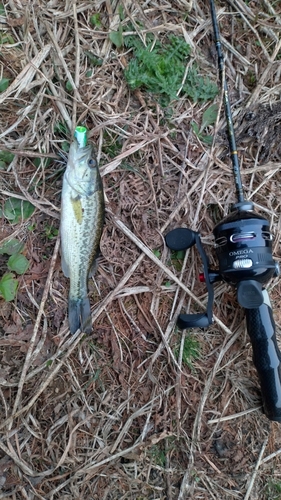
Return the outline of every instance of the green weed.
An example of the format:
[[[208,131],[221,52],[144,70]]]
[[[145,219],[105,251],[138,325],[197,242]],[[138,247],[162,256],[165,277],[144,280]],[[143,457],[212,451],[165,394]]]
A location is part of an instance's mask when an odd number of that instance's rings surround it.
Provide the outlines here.
[[[44,228],[45,230],[45,234],[47,238],[47,239],[51,240],[57,237],[59,232],[59,230],[52,225],[46,224]]]
[[[171,263],[173,266],[177,271],[181,271],[182,268],[185,255],[185,251],[184,250],[180,250],[178,251],[172,250],[171,253]]]
[[[281,500],[281,482],[279,482],[269,481],[266,487],[265,493],[266,491],[266,500]]]
[[[11,162],[12,162],[14,158],[14,154],[11,153],[7,151],[4,151],[0,150],[0,169],[2,170],[6,170],[6,169]]]
[[[98,29],[102,28],[102,24],[100,16],[100,13],[94,13],[90,18],[90,22],[92,26],[98,28]]]
[[[147,45],[146,47],[137,35],[131,35],[124,38],[124,43],[127,48],[131,48],[133,56],[124,72],[125,78],[130,88],[133,90],[141,88],[157,96],[161,105],[165,107],[172,101],[183,95],[187,96],[195,102],[198,101],[204,102],[215,97],[218,91],[216,84],[208,78],[203,78],[200,74],[197,66],[193,64],[188,71],[185,80],[184,79],[187,64],[190,54],[190,47],[183,38],[173,35],[169,35],[164,43],[154,40],[153,34],[148,34],[146,39]]]
[[[104,133],[103,142],[103,149],[105,152],[110,158],[114,158],[121,152],[122,148],[122,138],[117,134],[109,134],[109,133],[105,131]]]
[[[184,343],[182,355],[182,362],[190,368],[191,368],[192,370],[193,366],[192,362],[200,357],[200,349],[201,347],[199,342],[193,335],[189,334],[187,334],[184,340]],[[177,359],[180,353],[180,344],[176,347],[175,351],[175,355]]]
[[[16,42],[14,38],[9,34],[2,32],[0,32],[0,46],[6,44],[15,44]],[[1,12],[0,14],[1,16]]]
[[[156,445],[152,445],[148,452],[149,455],[153,462],[157,465],[163,467],[165,467],[166,459],[165,452],[159,445],[155,444]]]

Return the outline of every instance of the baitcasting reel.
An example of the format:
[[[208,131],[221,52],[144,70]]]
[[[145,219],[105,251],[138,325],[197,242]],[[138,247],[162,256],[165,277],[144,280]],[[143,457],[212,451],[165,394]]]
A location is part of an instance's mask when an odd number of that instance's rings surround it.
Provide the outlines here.
[[[269,223],[266,219],[253,212],[253,205],[246,202],[237,208],[214,228],[215,247],[219,265],[219,270],[209,270],[208,259],[201,242],[199,233],[186,228],[178,228],[171,231],[165,237],[167,246],[172,250],[186,250],[196,244],[202,258],[204,273],[201,277],[206,283],[208,294],[207,312],[199,314],[180,314],[177,323],[180,329],[195,328],[207,328],[212,322],[212,311],[214,294],[213,283],[220,281],[224,281],[235,287],[237,291],[237,299],[240,305],[245,308],[247,328],[253,346],[253,361],[258,373],[260,381],[264,410],[269,419],[281,422],[281,355],[276,342],[275,327],[272,311],[268,294],[264,287],[272,277],[279,275],[279,264],[272,259],[272,236],[270,232]]]
[[[202,258],[204,269],[204,275],[200,278],[207,283],[209,295],[207,310],[205,314],[180,315],[178,322],[181,328],[200,327],[208,327],[212,322],[212,314],[213,296],[212,283],[219,281],[224,281],[236,287],[237,291],[237,298],[240,305],[246,309],[254,309],[260,307],[264,301],[263,286],[274,276],[279,276],[279,264],[272,259],[272,236],[270,232],[269,224],[267,220],[253,212],[253,207],[251,203],[246,202],[225,218],[214,228],[215,246],[219,264],[219,270],[209,270],[208,259],[201,242],[199,233],[186,228],[175,229],[167,234],[165,238],[167,246],[174,251],[185,250],[196,244]]]
[[[272,238],[269,223],[266,219],[255,213],[253,204],[244,199],[230,105],[228,98],[227,82],[224,77],[224,61],[221,47],[219,31],[213,0],[210,3],[221,81],[223,85],[225,111],[227,119],[228,137],[234,177],[238,201],[233,207],[233,211],[218,224],[214,227],[215,247],[219,265],[219,270],[210,270],[207,256],[202,245],[199,233],[186,228],[177,228],[168,233],[165,238],[167,246],[172,250],[185,250],[196,244],[202,259],[204,271],[203,280],[206,284],[208,292],[207,312],[199,314],[180,314],[177,323],[180,329],[193,328],[207,328],[212,322],[212,311],[214,295],[213,284],[218,281],[223,281],[235,287],[237,294],[238,303],[245,309],[247,330],[251,340],[253,351],[253,361],[259,376],[264,409],[265,413],[270,420],[281,422],[281,354],[277,345],[273,315],[268,294],[264,287],[272,277],[280,275],[279,266],[272,256]]]

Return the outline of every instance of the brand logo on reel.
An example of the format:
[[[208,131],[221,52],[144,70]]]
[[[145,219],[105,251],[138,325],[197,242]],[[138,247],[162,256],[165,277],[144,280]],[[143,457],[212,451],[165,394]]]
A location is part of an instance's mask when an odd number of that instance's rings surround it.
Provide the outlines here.
[[[240,250],[229,252],[229,256],[239,256],[251,253],[253,253],[253,250],[249,249],[242,249],[244,250]]]

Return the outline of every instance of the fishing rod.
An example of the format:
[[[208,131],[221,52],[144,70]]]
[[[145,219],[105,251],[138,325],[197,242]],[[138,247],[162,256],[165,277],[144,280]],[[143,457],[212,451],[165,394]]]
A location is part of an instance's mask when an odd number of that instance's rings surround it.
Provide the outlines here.
[[[213,283],[223,281],[236,288],[238,302],[245,310],[247,330],[251,341],[253,352],[253,362],[256,368],[260,383],[263,406],[264,411],[269,420],[281,422],[281,354],[278,348],[275,331],[275,326],[272,310],[268,293],[265,288],[272,277],[280,276],[279,264],[272,257],[272,245],[273,237],[270,231],[270,225],[267,219],[254,212],[254,206],[252,202],[245,200],[238,157],[227,82],[225,76],[225,64],[214,1],[210,0],[210,6],[215,44],[217,53],[219,74],[222,87],[230,154],[237,199],[230,214],[215,226],[213,230],[215,242],[215,249],[219,265],[218,270],[209,269],[209,261],[202,244],[199,233],[187,228],[177,228],[169,232],[165,237],[167,246],[172,250],[186,250],[196,244],[199,251],[203,265],[204,273],[200,276],[200,280],[206,283],[208,294],[207,308],[205,313],[193,314],[180,314],[177,321],[178,327],[182,329],[193,328],[207,328],[212,322],[212,312],[214,296]]]

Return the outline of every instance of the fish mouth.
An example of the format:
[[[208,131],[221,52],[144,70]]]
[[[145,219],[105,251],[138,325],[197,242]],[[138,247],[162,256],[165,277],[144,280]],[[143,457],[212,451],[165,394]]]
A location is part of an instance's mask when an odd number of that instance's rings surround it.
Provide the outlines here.
[[[85,160],[92,155],[92,147],[89,143],[87,146],[81,147],[79,145],[77,141],[76,140],[74,144],[75,146],[75,153],[76,161],[81,161]]]

